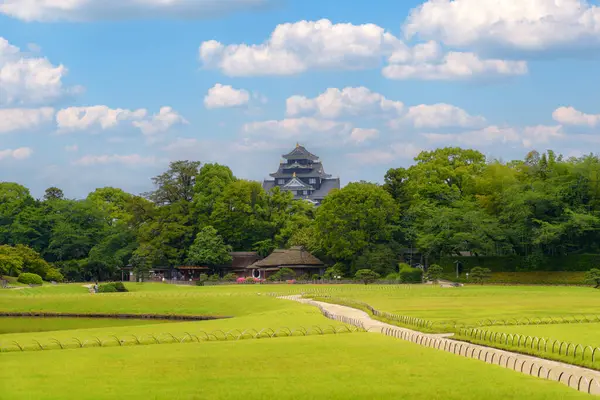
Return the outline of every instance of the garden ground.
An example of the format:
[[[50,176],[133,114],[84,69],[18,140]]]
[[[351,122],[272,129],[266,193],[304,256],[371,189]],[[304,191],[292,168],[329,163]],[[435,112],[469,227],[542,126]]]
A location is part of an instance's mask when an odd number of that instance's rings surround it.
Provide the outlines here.
[[[600,297],[593,289],[564,287],[473,287],[443,289],[435,286],[293,285],[232,285],[208,287],[175,286],[163,284],[129,284],[130,293],[90,294],[80,285],[64,285],[0,291],[0,311],[24,311],[210,315],[232,317],[227,319],[159,324],[146,320],[137,325],[79,326],[61,318],[42,322],[54,324],[55,331],[32,332],[40,327],[10,322],[12,333],[0,334],[0,348],[11,353],[3,353],[0,381],[7,398],[65,398],[65,394],[80,398],[108,398],[117,394],[129,398],[146,398],[149,391],[156,398],[262,398],[359,398],[379,396],[397,396],[415,398],[577,398],[586,396],[560,384],[518,374],[512,371],[375,334],[357,333],[250,340],[233,340],[136,346],[133,337],[142,339],[168,333],[179,339],[202,332],[223,332],[286,328],[290,330],[343,325],[327,319],[314,307],[278,299],[272,295],[311,292],[366,302],[380,310],[440,321],[458,321],[469,325],[487,319],[592,314],[600,305]],[[490,328],[511,332],[525,328],[566,337],[592,341],[597,324],[582,323],[569,325],[496,326]],[[93,349],[95,338],[107,343],[115,337],[124,339],[124,343]],[[73,349],[40,351],[36,341],[47,349],[65,347]],[[79,349],[74,337],[87,344]],[[38,350],[19,352],[15,342],[25,350]]]

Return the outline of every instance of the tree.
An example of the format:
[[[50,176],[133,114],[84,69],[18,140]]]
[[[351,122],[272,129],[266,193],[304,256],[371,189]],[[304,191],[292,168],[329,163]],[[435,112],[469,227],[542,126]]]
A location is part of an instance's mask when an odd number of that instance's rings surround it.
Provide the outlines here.
[[[470,272],[470,276],[473,282],[482,284],[491,277],[491,270],[487,268],[477,267],[473,267]]]
[[[13,276],[18,276],[22,271],[23,266],[23,262],[21,258],[13,254],[0,253],[0,276],[4,275]]]
[[[396,266],[398,259],[395,251],[388,245],[381,244],[377,244],[370,247],[360,256],[356,260],[353,265],[353,270],[370,269],[382,276],[386,276],[391,273],[396,271]]]
[[[427,272],[427,276],[428,280],[435,282],[439,281],[442,277],[443,273],[443,269],[440,265],[434,264],[433,264],[428,267]]]
[[[361,269],[356,272],[355,277],[356,279],[361,281],[366,285],[375,281],[381,276],[377,273],[369,269]]]
[[[351,183],[342,189],[332,191],[324,200],[316,212],[315,225],[316,234],[321,246],[328,256],[339,261],[353,261],[372,245],[388,243],[392,238],[397,220],[397,207],[393,199],[388,192],[378,185],[367,183]]]
[[[0,182],[0,243],[12,243],[12,225],[21,211],[27,207],[33,205],[35,202],[28,189],[25,187],[16,183],[4,182]]]
[[[585,273],[585,283],[596,285],[593,287],[597,289],[600,288],[600,269],[596,268],[593,268]]]
[[[146,197],[158,205],[167,205],[176,203],[181,201],[188,202],[192,202],[194,195],[194,188],[201,163],[197,161],[176,161],[170,163],[168,171],[151,179],[156,187],[155,191],[145,194]]]
[[[231,247],[225,244],[222,237],[218,233],[212,226],[206,226],[199,231],[193,243],[190,247],[188,253],[188,262],[197,265],[204,265],[212,267],[213,269],[231,262],[232,258],[230,254],[231,251]]]
[[[203,165],[199,172],[195,182],[193,202],[194,202],[194,208],[200,222],[206,223],[209,219],[213,211],[217,201],[226,187],[236,180],[230,168],[219,164],[209,164]]]
[[[43,196],[44,201],[61,200],[65,199],[64,198],[64,192],[60,189],[56,187],[50,187],[45,190],[44,198]]]

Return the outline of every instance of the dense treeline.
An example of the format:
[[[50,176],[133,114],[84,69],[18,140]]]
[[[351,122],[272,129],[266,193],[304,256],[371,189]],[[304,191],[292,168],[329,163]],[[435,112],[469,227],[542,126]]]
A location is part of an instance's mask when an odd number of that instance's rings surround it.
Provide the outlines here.
[[[352,183],[328,196],[320,207],[293,200],[291,194],[279,191],[265,192],[260,183],[237,179],[226,166],[188,161],[172,162],[166,172],[152,179],[156,190],[138,196],[110,187],[95,190],[82,200],[67,199],[59,188],[49,188],[42,199],[34,199],[26,188],[16,183],[0,183],[0,273],[28,272],[33,269],[17,265],[27,247],[40,254],[45,273],[54,267],[71,280],[109,279],[117,275],[120,267],[130,264],[140,272],[156,266],[176,266],[192,262],[215,267],[229,262],[229,250],[255,250],[266,255],[275,248],[303,245],[344,274],[350,275],[361,269],[371,269],[383,275],[397,270],[398,257],[404,247],[416,249],[431,260],[467,252],[489,256],[518,256],[525,260],[524,268],[538,269],[546,257],[599,251],[600,161],[597,156],[564,159],[551,151],[543,154],[531,151],[524,160],[506,162],[487,160],[479,151],[456,148],[445,148],[419,154],[411,168],[389,169],[383,186],[365,182]]]

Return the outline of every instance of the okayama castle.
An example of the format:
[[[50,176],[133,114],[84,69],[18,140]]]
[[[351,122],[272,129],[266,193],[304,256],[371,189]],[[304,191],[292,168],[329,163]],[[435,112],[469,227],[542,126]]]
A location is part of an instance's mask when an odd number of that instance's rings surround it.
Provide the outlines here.
[[[267,191],[277,186],[284,191],[289,191],[293,193],[295,199],[308,201],[314,204],[319,205],[323,199],[331,190],[340,188],[340,179],[325,173],[322,163],[317,156],[307,151],[305,147],[297,144],[295,148],[289,153],[282,156],[284,160],[282,160],[277,171],[270,174],[273,180],[265,180],[262,187]]]

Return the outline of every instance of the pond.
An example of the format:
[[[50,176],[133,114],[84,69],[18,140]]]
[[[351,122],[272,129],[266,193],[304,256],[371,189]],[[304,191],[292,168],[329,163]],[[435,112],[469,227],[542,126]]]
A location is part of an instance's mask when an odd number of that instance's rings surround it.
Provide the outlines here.
[[[78,329],[126,326],[139,325],[160,324],[174,322],[182,322],[174,320],[140,319],[97,318],[41,317],[0,317],[0,334],[31,332],[39,332]]]

